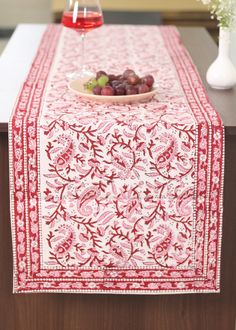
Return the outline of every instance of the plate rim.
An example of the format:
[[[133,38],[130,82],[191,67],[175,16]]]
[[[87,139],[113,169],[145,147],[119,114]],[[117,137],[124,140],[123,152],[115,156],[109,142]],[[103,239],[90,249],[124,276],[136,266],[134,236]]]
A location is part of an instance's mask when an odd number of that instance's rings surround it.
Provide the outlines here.
[[[72,84],[80,82],[80,81],[81,80],[77,79],[68,82],[68,89],[80,96],[91,100],[106,103],[107,100],[107,103],[120,103],[124,102],[125,103],[129,103],[133,101],[146,101],[144,100],[150,98],[153,96],[157,93],[157,89],[158,87],[156,83],[154,83],[153,88],[152,90],[146,93],[129,95],[117,95],[119,96],[114,95],[112,96],[98,95],[92,94],[94,93],[80,91],[72,87]]]

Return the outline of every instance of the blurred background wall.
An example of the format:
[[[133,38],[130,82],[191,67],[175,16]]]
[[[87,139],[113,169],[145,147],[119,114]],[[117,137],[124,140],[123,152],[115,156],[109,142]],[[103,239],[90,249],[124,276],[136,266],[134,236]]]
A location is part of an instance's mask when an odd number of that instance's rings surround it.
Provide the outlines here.
[[[217,22],[211,20],[208,12],[206,6],[203,6],[200,1],[192,0],[100,0],[104,10],[113,11],[155,11],[160,13],[163,24],[173,24],[179,26],[201,26],[207,28],[217,43],[218,33]],[[65,2],[65,0],[0,0],[0,54],[7,41],[8,36],[9,38],[9,29],[14,29],[17,24],[22,23],[36,23],[59,22]],[[232,47],[232,56],[236,65],[236,32],[231,36],[234,44]]]
[[[66,0],[0,0],[0,27],[4,26],[6,27],[13,26],[20,22],[46,22],[50,21],[55,13],[60,13],[64,6]],[[151,11],[151,10],[164,12],[168,12],[173,14],[181,12],[203,12],[207,10],[199,1],[193,0],[165,0],[167,1],[159,0],[101,0],[102,7],[106,10],[126,10]]]
[[[50,22],[52,15],[51,8],[52,0],[0,0],[0,27],[13,27],[22,22],[29,23],[33,23]]]

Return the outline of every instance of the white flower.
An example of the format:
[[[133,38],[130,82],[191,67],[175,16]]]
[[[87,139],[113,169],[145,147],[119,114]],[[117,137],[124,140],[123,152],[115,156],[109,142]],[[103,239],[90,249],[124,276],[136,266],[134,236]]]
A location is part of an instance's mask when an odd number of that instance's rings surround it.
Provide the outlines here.
[[[179,282],[177,285],[178,288],[180,289],[184,289],[185,287],[185,283],[183,282]]]
[[[212,18],[216,18],[219,22],[219,26],[225,28],[229,28],[233,26],[235,22],[236,14],[236,1],[234,0],[201,0],[203,4],[208,6],[210,11],[211,15]],[[199,1],[201,1],[200,0],[196,0]]]
[[[213,183],[218,184],[219,182],[219,178],[215,176],[214,175],[213,180],[212,178]]]
[[[162,277],[163,275],[164,274],[160,271],[158,271],[155,273],[156,277]]]
[[[133,289],[139,289],[141,285],[139,285],[141,284],[136,282],[132,284],[131,287]]]
[[[21,271],[25,268],[26,264],[24,261],[20,261],[19,263],[19,267]]]
[[[17,227],[21,227],[20,228],[24,226],[24,222],[22,220],[18,220],[17,225],[19,226]]]
[[[38,242],[36,241],[32,241],[31,243],[31,247],[34,248],[38,247]]]
[[[35,199],[30,199],[30,208],[34,208],[37,204],[37,200]]]
[[[46,282],[43,284],[45,288],[50,288],[51,287],[51,283],[50,282]]]
[[[220,132],[216,132],[214,135],[215,140],[219,140],[221,137],[221,133]]]
[[[203,204],[205,200],[204,196],[199,196],[198,200],[199,202],[199,204]]]
[[[67,271],[65,274],[65,276],[69,277],[73,276],[73,272],[71,271]]]
[[[111,271],[109,275],[112,277],[117,277],[118,275],[118,273],[114,271],[112,271],[112,273]]]
[[[96,283],[92,282],[88,283],[88,288],[93,289],[95,289],[97,287]]]
[[[200,156],[200,160],[203,162],[205,162],[207,158],[205,154],[201,154]]]
[[[105,284],[104,282],[104,287],[108,288],[112,288],[114,285],[114,283],[112,282],[106,282]]]

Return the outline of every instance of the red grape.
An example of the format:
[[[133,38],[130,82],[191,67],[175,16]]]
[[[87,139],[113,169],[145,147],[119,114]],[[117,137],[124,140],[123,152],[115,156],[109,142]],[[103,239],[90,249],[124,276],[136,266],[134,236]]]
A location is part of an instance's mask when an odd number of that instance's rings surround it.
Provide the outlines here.
[[[141,81],[142,83],[148,85],[150,87],[152,87],[154,83],[154,79],[152,75],[148,75],[144,77],[141,79]]]
[[[118,95],[125,95],[126,93],[126,91],[124,87],[125,86],[119,85],[115,87],[115,94]]]
[[[93,89],[93,94],[97,95],[101,95],[102,88],[101,87],[97,85],[97,87],[96,85]]]
[[[134,86],[127,86],[126,89],[126,95],[131,95],[138,94],[138,88]]]
[[[107,76],[106,72],[101,70],[96,73],[96,77],[97,81],[101,76]]]
[[[101,91],[101,95],[106,96],[113,96],[115,93],[114,89],[112,89],[114,88],[110,86],[106,86],[104,87],[103,87]]]
[[[123,76],[124,78],[128,78],[129,75],[134,75],[135,73],[133,70],[129,69],[128,69],[123,72]]]
[[[128,95],[141,94],[146,93],[150,91],[154,83],[154,79],[152,75],[147,75],[141,78],[136,74],[134,70],[127,69],[121,74],[117,75],[111,74],[107,74],[105,71],[101,70],[96,73],[96,80],[94,77],[94,83],[90,90],[92,90],[94,94],[99,95],[109,96],[116,95]],[[86,84],[87,89],[89,89]]]
[[[131,74],[133,75],[129,75],[127,78],[128,83],[132,85],[135,85],[139,83],[140,79],[136,74]]]
[[[150,87],[146,84],[141,84],[138,86],[138,90],[139,94],[146,93],[150,91]]]
[[[121,84],[121,81],[117,80],[113,80],[111,83],[112,87],[115,87]]]
[[[116,75],[112,74],[109,74],[108,76],[109,78],[110,83],[111,82],[117,79]]]

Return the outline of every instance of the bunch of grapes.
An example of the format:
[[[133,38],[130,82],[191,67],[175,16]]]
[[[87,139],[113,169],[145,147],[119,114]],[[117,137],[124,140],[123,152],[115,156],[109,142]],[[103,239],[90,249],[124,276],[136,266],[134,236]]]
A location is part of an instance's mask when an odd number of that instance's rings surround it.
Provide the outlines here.
[[[93,94],[98,95],[109,96],[118,95],[128,95],[141,94],[146,93],[151,91],[154,83],[154,79],[152,75],[147,75],[143,77],[139,77],[133,70],[127,69],[120,75],[107,74],[105,71],[99,71],[96,73],[96,77],[88,81],[85,85],[86,89],[93,92]]]

